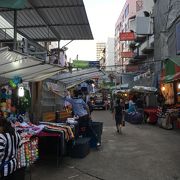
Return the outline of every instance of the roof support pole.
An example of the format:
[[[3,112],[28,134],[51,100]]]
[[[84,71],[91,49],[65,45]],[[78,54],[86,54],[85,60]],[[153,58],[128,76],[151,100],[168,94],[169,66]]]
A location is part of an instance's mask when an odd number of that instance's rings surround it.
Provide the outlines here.
[[[14,50],[17,50],[17,10],[14,10],[14,45],[13,46]]]
[[[58,63],[60,66],[60,40],[58,40]]]

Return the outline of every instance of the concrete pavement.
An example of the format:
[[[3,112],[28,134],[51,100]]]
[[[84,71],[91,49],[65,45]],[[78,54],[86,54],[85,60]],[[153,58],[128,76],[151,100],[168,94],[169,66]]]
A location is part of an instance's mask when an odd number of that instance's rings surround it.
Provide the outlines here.
[[[75,159],[68,157],[64,157],[59,168],[56,168],[55,163],[47,162],[35,165],[32,169],[32,180],[66,180],[70,179],[75,180],[150,180],[180,180],[180,131],[167,130],[161,129],[156,126],[146,124],[144,125],[132,125],[127,123],[123,130],[123,135],[117,134],[115,127],[115,123],[112,119],[112,114],[108,111],[94,111],[92,115],[94,120],[104,122],[104,126],[102,140],[102,147],[99,151],[91,150],[90,154],[83,159]]]

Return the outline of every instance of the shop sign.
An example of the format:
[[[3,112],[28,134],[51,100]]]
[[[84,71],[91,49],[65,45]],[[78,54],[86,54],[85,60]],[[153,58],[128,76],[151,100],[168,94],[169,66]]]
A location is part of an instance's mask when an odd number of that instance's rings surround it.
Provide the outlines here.
[[[87,61],[78,60],[74,60],[73,63],[72,67],[75,68],[88,68],[89,66],[89,62]]]
[[[99,67],[100,65],[100,61],[89,61],[89,67]]]
[[[134,32],[121,32],[119,38],[120,36],[120,41],[131,41],[135,40],[135,36]]]
[[[134,52],[130,51],[126,51],[128,52],[121,52],[121,57],[124,58],[130,58],[134,57]]]
[[[92,61],[78,60],[74,60],[72,66],[74,68],[84,68],[95,67],[99,67],[100,66],[100,62],[98,61]]]

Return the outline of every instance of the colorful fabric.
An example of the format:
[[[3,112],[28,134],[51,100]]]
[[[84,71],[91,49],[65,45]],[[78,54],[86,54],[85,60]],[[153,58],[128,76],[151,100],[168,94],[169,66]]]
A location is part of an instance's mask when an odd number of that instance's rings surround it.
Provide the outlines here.
[[[46,125],[44,128],[44,130],[50,132],[50,131],[58,133],[59,131],[59,133],[64,132],[64,136],[66,141],[68,141],[74,138],[74,134],[70,126],[64,125],[66,124],[55,123],[45,122],[41,122],[45,125]]]
[[[37,138],[32,138],[31,140],[24,143],[23,143],[21,147],[18,151],[18,168],[27,167],[28,167],[32,164],[37,160],[39,156],[38,147],[38,138],[36,137]]]

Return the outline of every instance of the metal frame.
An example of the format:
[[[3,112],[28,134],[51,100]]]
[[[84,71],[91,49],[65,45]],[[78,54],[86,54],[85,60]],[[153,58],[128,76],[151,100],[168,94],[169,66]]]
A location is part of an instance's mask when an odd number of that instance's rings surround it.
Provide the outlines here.
[[[64,2],[53,1],[52,5],[49,5],[48,1],[44,0],[39,1],[35,0],[27,0],[26,8],[20,9],[15,10],[6,8],[0,8],[0,15],[8,21],[14,28],[14,42],[16,42],[16,37],[18,33],[23,36],[29,40],[40,42],[38,41],[53,41],[68,40],[93,39],[93,37],[90,26],[88,20],[83,0],[78,1],[72,0],[69,4],[64,0]],[[30,19],[28,18],[32,11],[35,19]],[[2,35],[1,40],[6,41]],[[14,43],[14,49],[16,49],[16,43]],[[14,13],[14,21],[13,18],[13,11]],[[9,35],[8,40],[9,42]],[[59,14],[59,19],[58,17]]]

